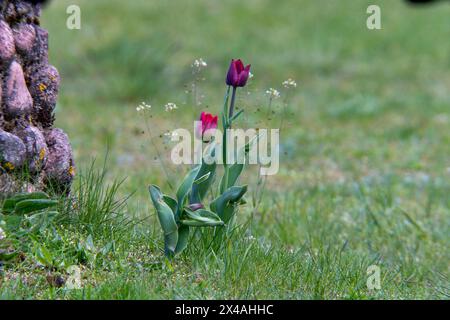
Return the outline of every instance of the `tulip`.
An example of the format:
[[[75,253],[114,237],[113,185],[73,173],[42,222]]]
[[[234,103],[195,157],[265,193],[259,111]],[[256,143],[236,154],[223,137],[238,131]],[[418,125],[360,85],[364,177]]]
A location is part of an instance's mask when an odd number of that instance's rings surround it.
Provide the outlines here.
[[[190,209],[190,210],[195,212],[196,211],[201,210],[199,209],[204,209],[204,205],[200,203],[194,203],[196,204],[192,204],[187,207]]]
[[[211,136],[208,134],[208,130],[212,130],[217,128],[218,124],[218,116],[214,116],[210,113],[202,112],[201,115],[199,123],[197,127],[196,133],[198,138],[203,140],[203,141],[207,142],[211,140]]]
[[[233,118],[235,104],[236,92],[238,87],[243,87],[245,86],[250,75],[250,71],[251,65],[244,66],[242,60],[238,59],[236,60],[232,59],[230,67],[227,75],[226,84],[233,88],[232,96],[229,111],[229,119]]]
[[[240,59],[236,60],[233,59],[232,61],[227,75],[226,84],[233,87],[234,88],[240,87],[244,87],[246,84],[250,74],[250,71],[251,65],[247,65],[245,68],[243,63]]]

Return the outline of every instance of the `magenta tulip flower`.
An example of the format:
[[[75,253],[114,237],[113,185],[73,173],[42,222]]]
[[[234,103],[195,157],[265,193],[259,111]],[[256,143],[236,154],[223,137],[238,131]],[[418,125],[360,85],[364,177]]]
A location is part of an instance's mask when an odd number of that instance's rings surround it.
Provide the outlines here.
[[[203,141],[207,142],[211,140],[211,136],[206,132],[209,130],[216,129],[218,126],[218,116],[213,116],[211,113],[201,112],[200,122],[197,128],[196,133],[198,138],[203,140]]]
[[[232,61],[227,75],[226,84],[233,87],[234,88],[240,87],[244,87],[246,84],[250,74],[250,71],[251,65],[247,65],[245,68],[243,63],[240,59],[236,60],[233,59]]]

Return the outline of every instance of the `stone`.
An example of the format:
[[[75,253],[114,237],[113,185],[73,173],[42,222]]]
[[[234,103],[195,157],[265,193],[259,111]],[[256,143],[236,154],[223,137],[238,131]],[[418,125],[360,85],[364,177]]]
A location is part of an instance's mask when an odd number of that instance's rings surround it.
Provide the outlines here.
[[[34,25],[35,33],[36,37],[34,43],[33,48],[24,58],[28,65],[33,65],[31,66],[40,65],[46,65],[49,63],[48,58],[48,32],[44,29],[38,26]]]
[[[0,129],[0,162],[2,169],[8,172],[22,167],[25,161],[26,157],[26,148],[24,144],[21,139],[14,135]]]
[[[14,40],[13,33],[11,29],[7,23],[3,20],[0,20],[0,62],[7,62],[14,56],[15,52]]]
[[[75,172],[72,151],[67,135],[61,129],[53,129],[55,111],[60,84],[60,76],[56,68],[48,63],[48,32],[40,26],[40,14],[43,1],[17,0],[0,0],[0,198],[16,192],[27,192],[51,190],[58,191],[62,194],[70,192],[70,188]]]
[[[30,52],[33,48],[36,38],[36,33],[35,28],[31,25],[22,23],[15,27],[13,30],[14,37],[16,50],[21,53],[30,54]]]
[[[25,82],[24,75],[21,65],[17,62],[13,61],[9,69],[5,88],[4,105],[5,119],[9,120],[10,119],[22,116],[29,115],[32,111],[33,101]]]
[[[35,106],[37,119],[45,128],[53,126],[53,113],[56,106],[60,83],[60,77],[56,68],[50,65],[46,65],[31,73],[31,76],[28,80],[30,90]]]
[[[32,16],[31,15],[33,12],[32,4],[28,2],[34,2],[32,1],[26,1],[24,2],[17,2],[15,7],[16,11],[18,17],[21,17],[21,20],[24,21],[28,18]]]
[[[45,132],[45,137],[49,152],[47,163],[45,169],[45,177],[50,185],[59,189],[63,190],[71,185],[75,174],[75,170],[71,146],[67,135],[60,129],[50,129]]]
[[[31,173],[35,173],[44,168],[46,164],[48,157],[48,150],[44,136],[39,129],[33,126],[28,126],[24,128],[15,128],[14,134],[21,139],[25,146],[26,150],[26,169]]]

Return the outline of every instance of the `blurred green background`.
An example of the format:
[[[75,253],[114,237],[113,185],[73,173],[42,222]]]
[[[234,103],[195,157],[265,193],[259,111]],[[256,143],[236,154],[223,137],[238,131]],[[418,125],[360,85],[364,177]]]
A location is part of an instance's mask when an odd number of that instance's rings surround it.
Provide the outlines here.
[[[253,234],[288,248],[297,248],[305,241],[315,248],[333,244],[340,247],[344,244],[360,257],[381,257],[393,275],[397,269],[404,278],[384,292],[389,297],[442,297],[442,283],[447,285],[449,268],[450,190],[450,19],[450,5],[446,3],[414,8],[399,0],[356,1],[352,0],[271,1],[267,0],[150,0],[121,1],[117,0],[59,0],[52,2],[43,14],[43,25],[50,31],[50,60],[59,70],[63,79],[57,111],[57,125],[67,131],[72,142],[79,171],[88,166],[94,158],[102,160],[109,149],[107,164],[110,179],[127,177],[122,193],[136,192],[129,203],[131,213],[146,217],[152,214],[146,188],[151,183],[164,184],[165,178],[149,141],[143,119],[135,110],[143,100],[153,106],[150,122],[164,154],[168,153],[159,135],[176,125],[190,127],[202,110],[219,113],[225,88],[224,79],[231,58],[241,58],[252,65],[253,79],[245,90],[240,91],[238,105],[245,109],[244,126],[267,124],[267,98],[264,91],[272,87],[281,91],[282,97],[274,102],[275,120],[268,126],[277,127],[281,117],[287,118],[281,138],[283,152],[279,174],[268,179],[266,195],[254,221]],[[200,56],[209,63],[196,87],[200,103],[195,103],[190,91],[194,80],[191,63]],[[71,4],[80,5],[82,15],[82,30],[66,29],[66,7]],[[379,4],[382,15],[382,30],[368,30],[366,26],[368,4]],[[288,100],[281,84],[287,78],[294,78],[299,86],[290,92]],[[246,295],[238,289],[226,287],[230,297],[254,297],[258,288]],[[169,102],[177,103],[178,110],[166,114],[163,106]],[[336,297],[332,291],[316,291],[316,297]],[[321,270],[333,274],[333,265]],[[173,174],[175,180],[181,177],[176,168]],[[287,113],[282,112],[285,101],[288,105]],[[254,275],[255,269],[249,268],[249,274]]]
[[[93,157],[103,157],[108,143],[111,155],[109,168],[129,177],[129,185],[139,189],[149,183],[157,170],[147,140],[142,135],[143,124],[135,110],[141,101],[151,104],[157,117],[168,101],[177,103],[179,110],[171,116],[186,118],[188,124],[203,110],[219,113],[224,90],[224,78],[230,59],[239,57],[253,66],[252,95],[248,98],[242,93],[240,103],[250,115],[256,108],[266,108],[264,93],[271,86],[281,91],[281,82],[291,76],[299,84],[289,101],[289,130],[283,133],[282,143],[289,152],[282,160],[282,171],[274,180],[280,179],[285,186],[301,184],[303,176],[309,173],[330,182],[339,179],[349,180],[394,173],[401,175],[420,172],[437,177],[448,177],[450,143],[449,126],[450,79],[449,6],[441,5],[413,8],[400,1],[375,1],[382,9],[382,30],[371,31],[366,28],[366,7],[374,1],[276,1],[260,0],[238,1],[113,1],[53,1],[53,2],[43,13],[43,26],[49,29],[51,62],[59,69],[63,79],[57,115],[58,125],[68,131],[75,149],[78,167],[82,167]],[[185,92],[192,81],[191,63],[200,56],[207,61],[208,67],[203,73],[206,79],[198,85],[204,97],[201,105],[193,105]],[[79,4],[82,15],[82,30],[66,29],[66,9],[69,4]],[[129,161],[120,162],[124,154]]]

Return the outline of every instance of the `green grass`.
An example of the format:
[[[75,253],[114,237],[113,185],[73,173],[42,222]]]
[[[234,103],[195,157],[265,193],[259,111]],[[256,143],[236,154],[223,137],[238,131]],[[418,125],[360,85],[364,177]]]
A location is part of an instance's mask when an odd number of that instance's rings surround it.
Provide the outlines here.
[[[43,15],[43,25],[50,30],[50,60],[60,71],[63,80],[57,113],[57,124],[71,136],[79,173],[74,190],[78,206],[61,206],[59,219],[37,234],[9,235],[11,244],[23,252],[22,261],[4,266],[0,283],[0,299],[56,298],[61,299],[233,299],[449,299],[450,225],[450,111],[450,69],[448,33],[449,4],[413,9],[400,1],[278,1],[260,0],[238,1],[135,0],[127,2],[115,0],[53,1]],[[171,264],[162,257],[162,238],[146,188],[151,183],[167,186],[142,118],[134,111],[142,100],[153,105],[153,116],[150,120],[157,143],[165,156],[169,151],[158,135],[174,126],[190,128],[202,109],[219,112],[223,97],[225,72],[231,57],[241,57],[252,66],[253,78],[247,90],[241,91],[238,103],[245,111],[242,126],[267,126],[267,88],[281,89],[281,82],[290,77],[297,80],[299,87],[290,93],[288,112],[283,114],[282,99],[275,103],[272,127],[277,127],[280,117],[287,115],[281,139],[283,154],[280,173],[269,179],[262,204],[255,213],[249,205],[239,212],[241,227],[216,250],[206,250],[208,243],[194,238],[191,247]],[[84,289],[71,291],[49,285],[47,275],[63,275],[69,265],[81,266]],[[196,88],[201,105],[195,104],[189,91],[193,80],[190,63],[202,56],[209,64]],[[366,6],[375,3],[381,5],[383,30],[370,32],[366,27]],[[74,32],[65,28],[67,4],[78,3],[82,11],[82,29]],[[366,285],[368,265],[381,267],[381,290],[368,290]],[[43,245],[55,260],[46,268],[36,262]],[[93,158],[102,159],[107,151],[106,172],[89,169]],[[171,114],[163,111],[166,102],[176,102],[180,109]],[[184,169],[169,167],[172,181],[177,181]],[[254,169],[243,180],[249,183],[254,193]]]

